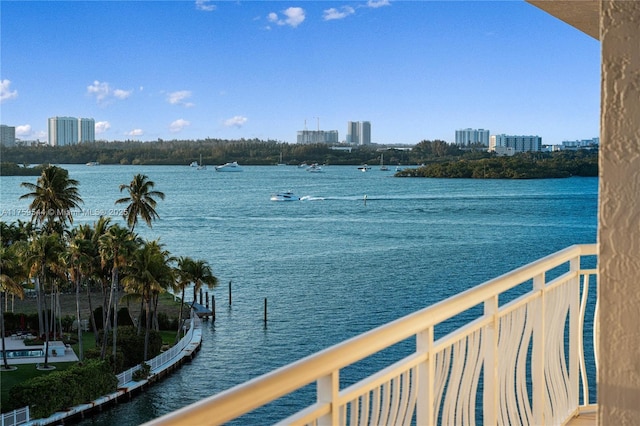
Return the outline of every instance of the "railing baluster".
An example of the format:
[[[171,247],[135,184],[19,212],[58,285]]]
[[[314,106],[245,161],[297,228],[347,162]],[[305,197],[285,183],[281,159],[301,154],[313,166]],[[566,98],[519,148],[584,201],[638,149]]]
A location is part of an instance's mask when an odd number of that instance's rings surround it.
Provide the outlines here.
[[[338,424],[339,412],[337,404],[339,388],[339,371],[335,370],[330,375],[322,377],[317,380],[317,399],[318,403],[322,403],[331,404],[331,409],[330,413],[318,419],[318,426],[329,426]]]
[[[435,372],[435,355],[432,350],[434,337],[433,332],[433,326],[416,334],[416,351],[419,353],[426,353],[428,358],[417,366],[417,376],[418,400],[416,410],[416,416],[417,424],[430,426],[434,424],[436,414],[434,412]]]
[[[540,293],[540,302],[535,305],[532,309],[534,319],[533,342],[531,365],[532,375],[532,400],[533,424],[544,424],[544,415],[546,400],[544,369],[545,363],[545,341],[546,337],[545,328],[546,295],[545,286],[545,274],[541,273],[533,278],[533,290]]]
[[[579,404],[579,362],[578,357],[580,354],[578,347],[579,320],[580,302],[580,277],[579,273],[580,267],[580,257],[578,256],[570,261],[570,271],[576,273],[575,277],[571,279],[570,286],[570,292],[569,313],[570,317],[569,324],[569,378],[570,382],[569,387],[569,403],[572,411],[577,409]]]
[[[484,424],[489,425],[497,425],[498,421],[498,404],[499,398],[498,375],[498,334],[499,320],[497,315],[498,309],[498,296],[495,295],[484,301],[484,316],[493,318],[492,322],[486,328],[485,336],[486,342],[484,346],[484,373],[483,410]]]

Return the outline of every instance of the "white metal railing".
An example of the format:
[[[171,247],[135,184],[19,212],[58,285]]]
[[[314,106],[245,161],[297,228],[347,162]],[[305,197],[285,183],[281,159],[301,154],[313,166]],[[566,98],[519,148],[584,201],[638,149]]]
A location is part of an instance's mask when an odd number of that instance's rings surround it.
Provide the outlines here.
[[[192,310],[189,329],[183,338],[175,345],[168,350],[145,362],[150,368],[152,372],[156,370],[160,367],[179,355],[184,348],[191,343],[196,323],[199,320]],[[119,387],[133,380],[134,373],[140,369],[141,365],[137,365],[117,375],[118,383]]]
[[[424,309],[392,322],[150,422],[154,425],[220,424],[241,416],[316,381],[316,402],[280,422],[287,425],[410,424],[561,424],[579,412],[581,406],[589,405],[583,335],[589,285],[597,280],[597,269],[584,269],[580,261],[589,255],[595,262],[596,244],[572,246]],[[346,388],[340,389],[340,370],[415,335],[415,351],[405,358]],[[478,314],[453,331],[441,337],[436,337],[436,325],[476,308]]]
[[[25,406],[25,407],[1,414],[0,419],[1,419],[0,426],[14,426],[18,425],[23,424],[30,421],[30,413],[29,406]]]

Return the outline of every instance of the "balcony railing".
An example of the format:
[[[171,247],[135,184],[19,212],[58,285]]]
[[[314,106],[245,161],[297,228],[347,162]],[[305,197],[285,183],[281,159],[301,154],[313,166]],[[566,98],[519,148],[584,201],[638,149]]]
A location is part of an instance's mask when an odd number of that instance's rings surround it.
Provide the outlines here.
[[[282,420],[281,425],[407,424],[429,425],[438,424],[563,424],[590,403],[589,376],[593,381],[596,366],[594,341],[584,336],[595,336],[593,328],[596,311],[596,244],[572,246],[431,306],[191,405],[150,422],[157,425],[223,424],[316,382],[316,402]],[[341,372],[355,363],[410,338],[415,339],[415,348],[409,355],[350,385],[341,387]]]

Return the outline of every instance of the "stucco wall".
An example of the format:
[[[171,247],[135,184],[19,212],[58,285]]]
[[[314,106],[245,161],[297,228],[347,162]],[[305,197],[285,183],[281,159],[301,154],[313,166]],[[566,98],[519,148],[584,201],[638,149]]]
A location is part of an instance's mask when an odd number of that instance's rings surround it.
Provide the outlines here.
[[[600,316],[598,393],[598,420],[600,425],[640,425],[640,1],[606,1],[601,1],[600,22],[600,38],[602,45],[602,66],[599,228],[598,232],[600,281],[599,286]]]

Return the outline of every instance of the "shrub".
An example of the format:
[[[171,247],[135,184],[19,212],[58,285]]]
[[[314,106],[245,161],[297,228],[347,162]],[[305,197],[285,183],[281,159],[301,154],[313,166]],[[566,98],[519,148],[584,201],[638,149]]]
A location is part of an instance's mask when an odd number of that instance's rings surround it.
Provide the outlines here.
[[[29,406],[33,418],[45,418],[58,411],[93,400],[99,397],[116,391],[118,382],[116,377],[112,372],[108,364],[104,362],[91,360],[83,364],[78,364],[66,370],[54,372],[28,380],[13,387],[9,399],[10,409]]]

